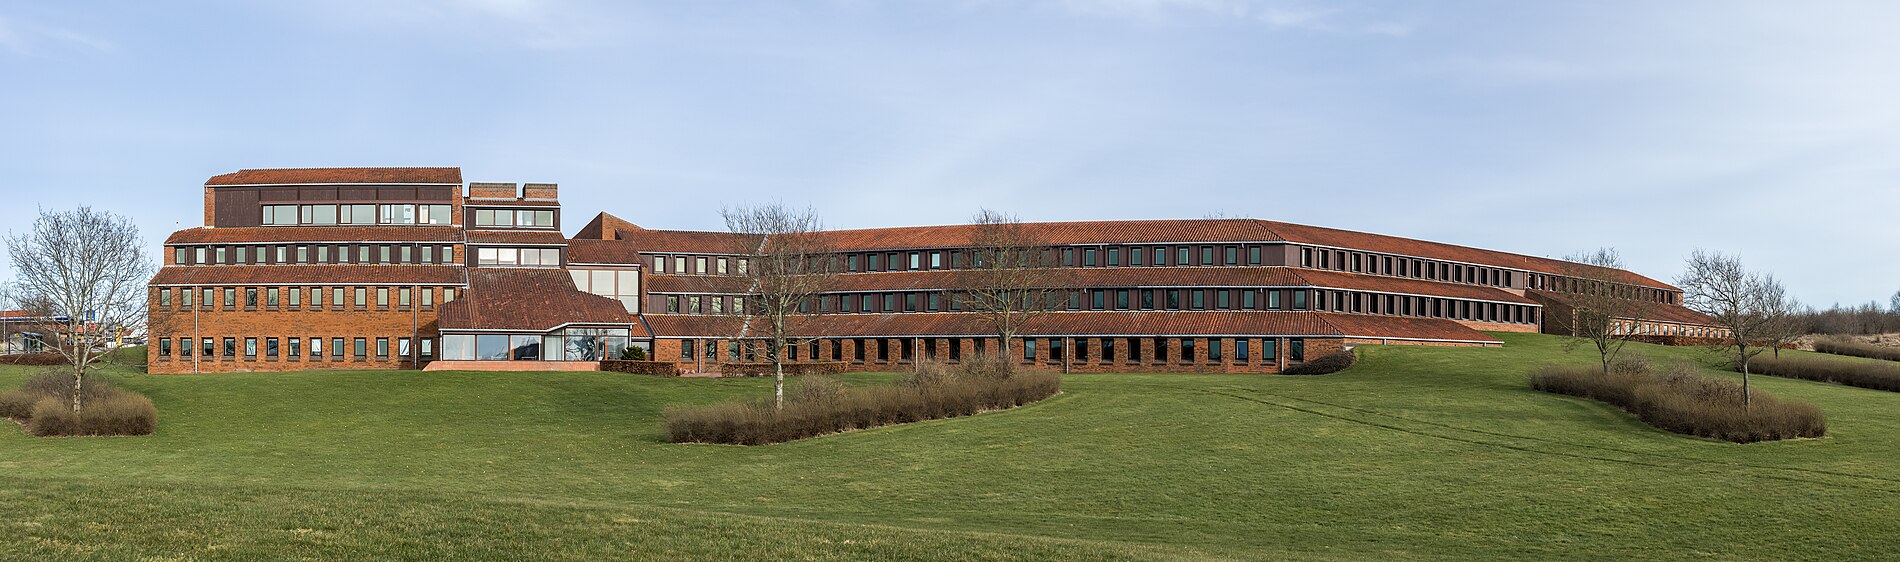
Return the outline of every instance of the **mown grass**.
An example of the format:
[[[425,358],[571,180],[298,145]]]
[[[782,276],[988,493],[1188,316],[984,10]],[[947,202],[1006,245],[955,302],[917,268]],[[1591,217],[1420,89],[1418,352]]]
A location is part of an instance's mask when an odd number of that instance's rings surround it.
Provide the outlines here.
[[[40,439],[0,432],[0,558],[80,560],[415,559],[1371,559],[1871,559],[1900,547],[1900,395],[1768,376],[1751,379],[1761,391],[1817,404],[1829,417],[1827,438],[1740,445],[1670,434],[1603,403],[1530,390],[1523,374],[1542,362],[1592,363],[1595,357],[1563,353],[1555,337],[1503,334],[1505,349],[1363,347],[1358,365],[1327,377],[1232,375],[1072,375],[1064,378],[1062,395],[1009,411],[872,429],[760,447],[664,444],[659,412],[669,404],[708,403],[769,394],[771,380],[671,379],[599,373],[316,373],[114,377],[117,384],[150,395],[164,415],[152,437]],[[1631,345],[1629,353],[1701,360],[1703,350]],[[19,384],[27,370],[0,367],[0,387]],[[848,375],[850,384],[889,384],[892,375]]]

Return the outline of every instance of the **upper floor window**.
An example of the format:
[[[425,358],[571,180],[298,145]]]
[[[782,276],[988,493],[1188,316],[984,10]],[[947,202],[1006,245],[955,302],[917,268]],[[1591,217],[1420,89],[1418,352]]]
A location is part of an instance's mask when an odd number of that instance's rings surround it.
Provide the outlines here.
[[[495,209],[476,209],[475,214],[475,226],[533,228],[554,226],[554,212],[550,210],[517,210]]]
[[[561,265],[559,248],[505,248],[483,247],[477,249],[477,265],[502,266],[557,267]]]
[[[442,204],[319,204],[315,205],[262,205],[262,224],[283,226],[288,225],[372,225],[379,224],[402,225],[450,225],[450,205]]]

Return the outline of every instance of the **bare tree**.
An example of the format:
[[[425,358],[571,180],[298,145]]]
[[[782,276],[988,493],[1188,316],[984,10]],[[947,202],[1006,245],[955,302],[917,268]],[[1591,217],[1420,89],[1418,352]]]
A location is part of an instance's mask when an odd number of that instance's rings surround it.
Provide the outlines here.
[[[1773,276],[1748,271],[1737,257],[1697,249],[1689,259],[1685,270],[1678,282],[1684,289],[1685,305],[1709,316],[1725,331],[1716,347],[1726,352],[1731,352],[1742,373],[1744,408],[1748,405],[1750,363],[1775,337],[1775,326],[1785,320],[1782,316],[1792,310],[1784,288]]]
[[[774,405],[782,408],[784,397],[784,350],[799,343],[800,326],[819,313],[816,309],[806,310],[804,306],[831,284],[835,272],[829,265],[830,249],[821,235],[822,223],[813,209],[794,210],[778,202],[755,206],[728,207],[721,211],[729,230],[736,235],[734,253],[748,257],[736,264],[734,273],[748,281],[746,305],[735,312],[744,318],[735,337],[762,338],[770,343],[765,355],[774,365]],[[756,327],[759,333],[748,333]]]
[[[1572,339],[1568,345],[1573,346],[1588,341],[1598,352],[1603,373],[1608,374],[1611,365],[1649,312],[1651,304],[1628,293],[1629,287],[1615,275],[1626,266],[1615,248],[1605,247],[1596,250],[1567,256],[1563,274],[1578,280],[1576,290],[1565,296],[1572,309],[1571,317],[1559,320],[1568,322]]]
[[[13,299],[38,317],[56,319],[47,325],[57,335],[52,347],[68,361],[74,376],[73,411],[81,410],[84,374],[107,356],[109,343],[119,334],[142,329],[147,315],[146,283],[154,273],[154,266],[144,251],[144,242],[136,226],[128,218],[82,206],[73,211],[41,211],[30,232],[7,235],[6,244],[18,278],[8,287]]]
[[[1762,310],[1768,321],[1764,331],[1765,342],[1776,358],[1783,347],[1787,347],[1808,333],[1805,323],[1806,308],[1796,299],[1787,295],[1785,289],[1778,280],[1771,276],[1764,275],[1765,283]]]
[[[1049,243],[1036,237],[1016,216],[983,208],[972,218],[971,247],[971,263],[958,271],[956,282],[965,309],[984,316],[999,339],[1001,358],[1011,357],[1011,342],[1027,322],[1053,309],[1062,271],[1055,268]],[[1006,360],[1003,364],[1014,365]]]

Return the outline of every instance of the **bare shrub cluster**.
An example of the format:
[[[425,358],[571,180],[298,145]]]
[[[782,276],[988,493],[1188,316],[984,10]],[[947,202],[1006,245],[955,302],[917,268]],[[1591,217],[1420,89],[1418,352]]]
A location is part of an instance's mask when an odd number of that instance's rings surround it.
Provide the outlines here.
[[[1813,347],[1816,352],[1849,356],[1869,358],[1891,361],[1900,361],[1900,348],[1884,346],[1863,342],[1848,338],[1833,337],[1814,340]]]
[[[1613,365],[1610,373],[1604,374],[1599,368],[1547,365],[1536,368],[1530,374],[1530,386],[1537,390],[1594,399],[1620,407],[1647,424],[1672,432],[1742,443],[1805,437],[1820,437],[1826,433],[1826,419],[1818,408],[1805,402],[1778,399],[1755,390],[1751,401],[1744,403],[1742,386],[1730,381],[1696,374],[1691,367],[1679,365],[1658,369],[1642,361],[1622,360]]]
[[[27,433],[37,436],[148,435],[155,431],[157,414],[155,406],[147,397],[118,388],[99,378],[89,378],[82,387],[83,408],[77,412],[72,411],[73,374],[64,372],[50,372],[33,376],[18,389],[0,392],[0,416],[23,422]]]
[[[1315,358],[1287,368],[1280,374],[1293,375],[1314,375],[1329,374],[1341,371],[1352,366],[1356,361],[1356,356],[1352,351],[1342,350]]]
[[[19,354],[0,355],[0,365],[33,366],[55,366],[68,364],[66,357],[57,353],[25,353]]]
[[[1752,364],[1756,372],[1770,375],[1826,382],[1887,391],[1900,392],[1900,365],[1810,357],[1796,357],[1792,356],[1777,358],[1757,358]]]
[[[898,384],[867,387],[849,387],[830,376],[803,377],[781,409],[768,400],[668,408],[663,417],[668,441],[679,443],[710,443],[752,445],[776,443],[857,429],[976,414],[984,411],[1006,409],[1039,401],[1060,392],[1060,376],[1051,373],[1014,372],[1006,362],[980,359],[953,366],[926,364]]]
[[[772,376],[776,374],[774,363],[768,362],[729,362],[720,364],[719,368],[722,376],[755,377]],[[787,362],[782,364],[784,374],[790,376],[799,376],[843,373],[846,369],[846,364],[842,362],[818,362],[796,363]]]

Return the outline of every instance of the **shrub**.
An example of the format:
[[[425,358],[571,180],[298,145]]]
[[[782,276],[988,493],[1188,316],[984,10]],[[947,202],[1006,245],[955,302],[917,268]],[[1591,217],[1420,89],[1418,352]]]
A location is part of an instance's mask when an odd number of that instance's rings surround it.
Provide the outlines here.
[[[1900,348],[1876,345],[1847,338],[1830,337],[1816,340],[1813,344],[1815,352],[1894,361],[1900,361]]]
[[[144,396],[117,388],[102,378],[88,377],[82,389],[82,410],[75,414],[71,409],[73,374],[62,372],[37,374],[28,379],[20,389],[0,392],[0,416],[16,419],[26,424],[26,432],[38,436],[116,435],[148,435],[155,431],[157,414],[154,404]]]
[[[605,360],[600,362],[600,369],[604,371],[663,376],[679,376],[680,373],[677,362],[657,361]]]
[[[917,373],[896,385],[850,388],[831,377],[804,377],[781,410],[770,401],[743,402],[668,408],[663,416],[668,441],[752,445],[775,443],[858,429],[975,414],[984,411],[1011,408],[1043,399],[1060,392],[1060,377],[1050,373],[1021,373],[999,378],[984,364],[956,368],[924,363]]]
[[[25,420],[30,418],[32,410],[40,397],[21,390],[0,391],[0,417],[12,419]]]
[[[1607,376],[1599,368],[1546,365],[1535,369],[1530,374],[1530,386],[1536,390],[1582,397],[1609,403],[1630,412],[1647,424],[1672,432],[1743,443],[1825,435],[1826,419],[1817,408],[1805,402],[1781,400],[1761,391],[1751,392],[1749,404],[1744,408],[1741,386],[1737,382],[1697,375],[1686,366],[1670,367],[1658,375],[1650,369],[1634,370],[1633,365],[1619,362]]]
[[[1334,373],[1345,369],[1353,365],[1356,361],[1356,356],[1352,351],[1343,350],[1315,358],[1300,364],[1291,366],[1280,372],[1287,375],[1317,375]]]
[[[647,361],[647,353],[645,349],[637,346],[629,346],[624,348],[618,359],[625,361]]]
[[[1841,384],[1887,391],[1900,392],[1900,365],[1810,357],[1791,357],[1757,357],[1750,362],[1751,371],[1755,373]]]
[[[787,363],[783,365],[784,373],[789,376],[794,376],[828,374],[839,374],[845,372],[846,364],[841,362],[808,362],[806,363]],[[720,371],[723,376],[751,377],[760,376],[772,376],[775,372],[774,364],[768,362],[760,363],[729,362],[720,364]]]
[[[0,355],[0,365],[33,366],[48,366],[67,365],[68,361],[63,355],[56,353],[29,353],[25,354],[18,354]]]

